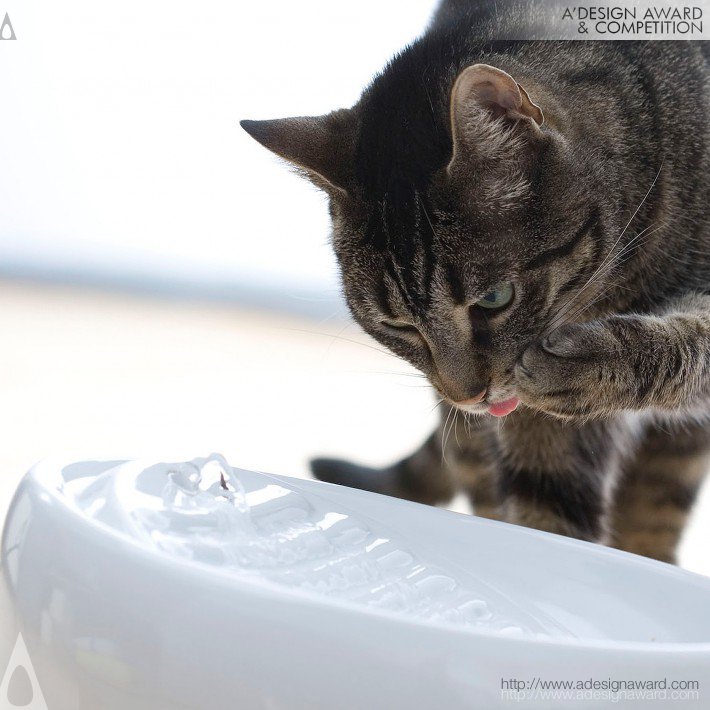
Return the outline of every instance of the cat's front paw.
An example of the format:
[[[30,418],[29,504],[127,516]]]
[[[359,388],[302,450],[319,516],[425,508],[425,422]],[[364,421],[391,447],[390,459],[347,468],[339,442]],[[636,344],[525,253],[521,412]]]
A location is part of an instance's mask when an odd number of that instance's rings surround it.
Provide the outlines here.
[[[530,406],[562,417],[589,416],[601,415],[626,407],[624,399],[624,358],[619,342],[603,321],[590,323],[565,325],[555,330],[548,336],[531,344],[524,352],[516,367],[517,387],[521,400]]]

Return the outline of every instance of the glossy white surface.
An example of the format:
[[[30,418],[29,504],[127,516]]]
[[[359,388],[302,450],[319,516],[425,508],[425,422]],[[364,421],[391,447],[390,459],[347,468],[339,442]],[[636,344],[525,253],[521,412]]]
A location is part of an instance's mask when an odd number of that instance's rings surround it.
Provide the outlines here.
[[[361,607],[386,610],[417,619],[496,631],[510,635],[570,635],[558,623],[539,612],[536,618],[478,578],[443,559],[432,562],[425,552],[411,550],[382,520],[374,521],[318,495],[306,495],[266,474],[233,470],[220,454],[206,458],[177,464],[157,464],[146,467],[139,462],[118,465],[97,476],[87,473],[84,464],[64,467],[59,489],[65,500],[88,518],[121,533],[146,547],[173,557],[215,567],[244,582],[259,581],[329,599],[340,599]]]
[[[21,629],[50,710],[82,708],[235,708],[490,708],[510,706],[511,700],[501,695],[501,680],[678,679],[700,681],[700,699],[683,701],[683,708],[703,707],[703,687],[710,693],[710,580],[658,563],[592,545],[353,490],[229,468],[220,456],[181,464],[101,462],[40,464],[24,479],[13,502],[3,537],[0,660],[7,658]],[[569,707],[571,699],[536,695],[523,701],[530,708]],[[585,701],[585,707],[610,707],[609,698]]]

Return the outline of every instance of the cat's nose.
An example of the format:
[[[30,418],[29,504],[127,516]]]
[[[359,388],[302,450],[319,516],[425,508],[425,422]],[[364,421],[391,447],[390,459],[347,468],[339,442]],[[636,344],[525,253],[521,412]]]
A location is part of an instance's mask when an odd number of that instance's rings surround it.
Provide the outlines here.
[[[457,405],[471,405],[479,403],[485,398],[487,391],[486,387],[476,395],[472,397],[462,400],[456,402]]]

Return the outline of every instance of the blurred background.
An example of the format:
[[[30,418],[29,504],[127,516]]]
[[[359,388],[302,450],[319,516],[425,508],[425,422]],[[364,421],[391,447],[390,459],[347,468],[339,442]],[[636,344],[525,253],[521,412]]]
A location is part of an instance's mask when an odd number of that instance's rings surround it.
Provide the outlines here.
[[[332,453],[374,464],[387,464],[419,444],[435,423],[434,400],[423,380],[352,325],[342,301],[329,236],[325,198],[242,132],[237,120],[324,113],[351,104],[392,54],[423,31],[436,3],[431,0],[334,2],[327,0],[262,3],[126,1],[108,5],[91,1],[3,0],[0,19],[8,12],[17,40],[0,42],[0,331],[4,336],[0,357],[0,520],[21,475],[37,460],[49,456],[114,459],[143,457],[179,460],[219,450],[236,466],[305,477],[309,456]],[[710,552],[701,542],[710,532],[710,498],[706,490],[683,547],[683,565],[710,574]],[[454,509],[468,511],[465,500],[456,499]]]

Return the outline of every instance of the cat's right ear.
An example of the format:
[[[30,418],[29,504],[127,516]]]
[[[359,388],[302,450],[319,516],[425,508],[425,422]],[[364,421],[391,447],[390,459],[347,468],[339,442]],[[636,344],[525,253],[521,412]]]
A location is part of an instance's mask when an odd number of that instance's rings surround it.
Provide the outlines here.
[[[450,165],[454,164],[459,153],[482,152],[494,152],[513,136],[510,131],[493,131],[492,126],[522,129],[532,136],[544,122],[542,110],[531,99],[526,90],[505,71],[486,64],[476,64],[467,67],[458,76],[451,91],[450,110],[451,130],[454,150]],[[482,131],[482,124],[492,130]]]
[[[352,111],[343,109],[323,116],[298,117],[261,121],[244,120],[240,122],[241,127],[261,144],[302,171],[314,184],[332,194],[347,194],[351,181],[354,133]]]

